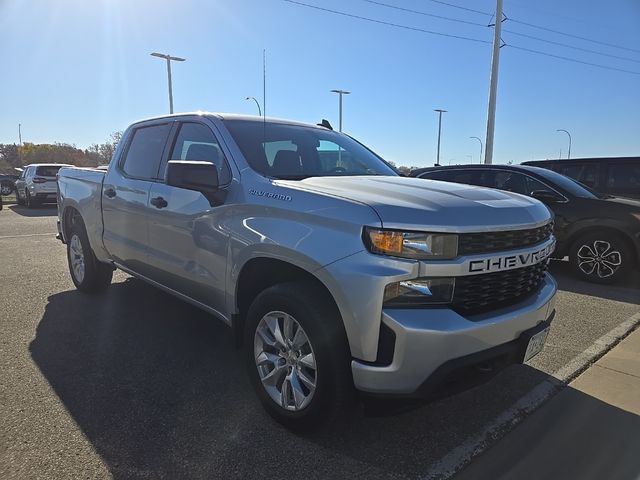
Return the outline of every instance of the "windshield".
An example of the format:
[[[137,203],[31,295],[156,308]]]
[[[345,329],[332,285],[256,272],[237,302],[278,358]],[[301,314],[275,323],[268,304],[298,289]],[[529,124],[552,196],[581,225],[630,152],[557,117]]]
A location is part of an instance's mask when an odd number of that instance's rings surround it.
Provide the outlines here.
[[[532,167],[526,166],[525,168],[532,171],[561,188],[571,195],[581,198],[603,198],[607,196],[594,191],[582,184],[570,178],[553,171],[538,167]]]
[[[320,128],[257,121],[228,119],[224,122],[243,154],[253,169],[266,176],[282,179],[300,179],[316,176],[380,175],[397,176],[396,172],[379,157],[362,145],[348,136]]]

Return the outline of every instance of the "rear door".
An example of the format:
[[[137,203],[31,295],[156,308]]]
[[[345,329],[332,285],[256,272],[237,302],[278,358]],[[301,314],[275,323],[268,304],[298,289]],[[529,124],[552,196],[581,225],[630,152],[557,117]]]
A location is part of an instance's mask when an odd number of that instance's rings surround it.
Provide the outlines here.
[[[127,143],[120,158],[111,165],[104,181],[102,197],[104,232],[103,239],[105,247],[115,261],[136,272],[146,276],[150,275],[148,260],[149,241],[147,216],[149,192],[152,185],[158,181],[158,169],[165,153],[165,146],[174,122],[162,122],[149,123],[134,127],[123,140]]]
[[[200,192],[169,186],[162,181],[151,185],[148,208],[150,251],[150,261],[155,273],[154,280],[210,307],[219,312],[224,312],[226,268],[229,236],[224,226],[225,220],[230,216],[229,205],[212,205]],[[180,123],[168,159],[203,161],[215,164],[218,169],[220,187],[231,184],[232,176],[229,161],[210,124],[195,120]],[[166,160],[160,168],[163,176],[166,169]]]

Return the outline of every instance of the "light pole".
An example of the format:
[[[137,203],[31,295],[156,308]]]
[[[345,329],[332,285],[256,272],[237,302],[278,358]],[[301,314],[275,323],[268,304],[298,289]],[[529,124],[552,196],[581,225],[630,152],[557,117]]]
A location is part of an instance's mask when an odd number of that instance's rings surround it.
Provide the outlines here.
[[[22,140],[21,129],[21,125],[19,122],[18,126],[19,140],[20,146],[22,146]]]
[[[472,164],[473,162],[473,156],[471,154],[467,154],[466,157],[468,157],[470,160],[470,162],[468,163]]]
[[[558,129],[555,131],[559,132],[563,132],[567,134],[569,139],[568,151],[568,155],[567,159],[570,159],[572,139],[570,134],[567,130],[563,129]]]
[[[440,153],[441,130],[441,125],[442,113],[446,113],[448,111],[441,109],[436,109],[433,111],[438,112],[439,116],[438,127],[437,151],[437,158],[436,165],[439,165]]]
[[[337,89],[331,90],[332,93],[337,93],[339,96],[339,131],[342,132],[342,128],[343,108],[343,95],[347,95],[351,93],[351,92],[343,90]]]
[[[483,149],[483,145],[482,141],[479,137],[473,136],[469,137],[469,138],[478,140],[480,144],[480,163],[484,162],[483,161],[482,159]]]
[[[174,57],[170,55],[154,52],[149,55],[156,57],[162,58],[166,60],[168,77],[169,102],[170,110],[170,114],[173,114],[173,101],[172,88],[171,65],[171,61],[177,61],[182,62],[186,59],[178,57]]]
[[[255,97],[251,96],[247,96],[245,100],[253,100],[256,104],[259,112],[259,116],[262,116],[262,113],[260,105],[258,101]]]

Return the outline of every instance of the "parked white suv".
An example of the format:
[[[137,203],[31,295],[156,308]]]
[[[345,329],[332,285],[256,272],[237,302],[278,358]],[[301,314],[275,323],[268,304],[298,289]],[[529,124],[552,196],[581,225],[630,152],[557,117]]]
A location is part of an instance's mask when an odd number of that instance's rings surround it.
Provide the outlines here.
[[[18,204],[25,205],[29,208],[33,208],[38,206],[43,203],[55,203],[57,190],[56,183],[56,176],[60,168],[71,166],[67,164],[46,164],[33,164],[25,166],[20,177],[15,183],[16,191],[16,196]]]

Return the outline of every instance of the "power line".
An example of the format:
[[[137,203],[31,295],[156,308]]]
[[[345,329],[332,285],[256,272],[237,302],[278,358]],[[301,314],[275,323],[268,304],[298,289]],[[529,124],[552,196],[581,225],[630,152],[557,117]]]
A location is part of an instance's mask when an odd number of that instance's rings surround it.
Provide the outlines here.
[[[520,50],[531,53],[550,57],[563,60],[592,66],[604,69],[612,70],[636,75],[640,75],[640,72],[623,69],[590,62],[580,60],[569,57],[562,56],[523,47],[509,44],[505,46],[515,49]]]
[[[541,26],[511,18],[509,18],[509,21],[520,24],[546,31],[569,37],[578,39],[610,47],[617,48],[638,53],[640,53],[640,50],[619,45],[595,40],[585,37],[564,32]]]
[[[484,15],[490,17],[494,16],[492,15],[494,14],[490,13],[465,7],[458,5],[445,2],[441,0],[428,0],[434,3],[440,4],[444,5],[462,10],[471,12]]]
[[[335,10],[325,8],[293,0],[281,0],[285,2],[342,16],[369,22],[422,33],[459,39],[478,43],[489,44],[493,43],[488,41],[474,38],[451,34],[442,33],[415,27],[379,20]],[[603,69],[611,70],[640,76],[640,72],[584,61],[564,56],[558,55],[514,45],[508,44],[511,48],[526,52],[581,64],[592,66]],[[438,0],[437,3],[445,3]],[[562,44],[565,46],[571,46]]]
[[[602,52],[586,48],[576,46],[539,37],[515,31],[504,29],[504,32],[542,42],[581,51],[617,59],[640,63],[640,60],[631,58]],[[487,25],[479,23],[433,14],[418,10],[406,8],[378,1],[374,0],[364,0],[365,2],[405,12],[425,16],[441,19],[454,22],[476,26],[486,28]]]
[[[410,26],[379,20],[371,18],[330,9],[293,0],[282,0],[285,2],[334,14],[388,26],[440,36],[459,39],[478,43],[489,44],[492,42],[475,38],[452,34],[448,34]]]
[[[534,28],[581,40],[598,44],[614,48],[617,48],[638,53],[640,53],[640,49],[636,49],[616,44],[601,41],[553,29],[528,22],[523,21],[509,17],[508,19],[512,22],[528,26],[529,27]],[[428,0],[428,1],[458,9],[483,15],[489,17],[493,17],[492,13],[482,11],[465,7],[440,0]],[[396,8],[400,9],[401,8],[389,5],[392,8]],[[415,11],[414,13],[424,13]]]
[[[610,54],[598,51],[580,47],[575,46],[560,42],[553,41],[538,37],[510,30],[504,29],[503,32],[522,37],[527,38],[546,43],[581,51],[617,59],[640,63],[640,60],[635,59],[627,57]]]
[[[454,22],[486,28],[487,25],[475,22],[438,15],[416,10],[410,9],[372,0],[364,0],[365,2],[397,10],[435,18]]]

